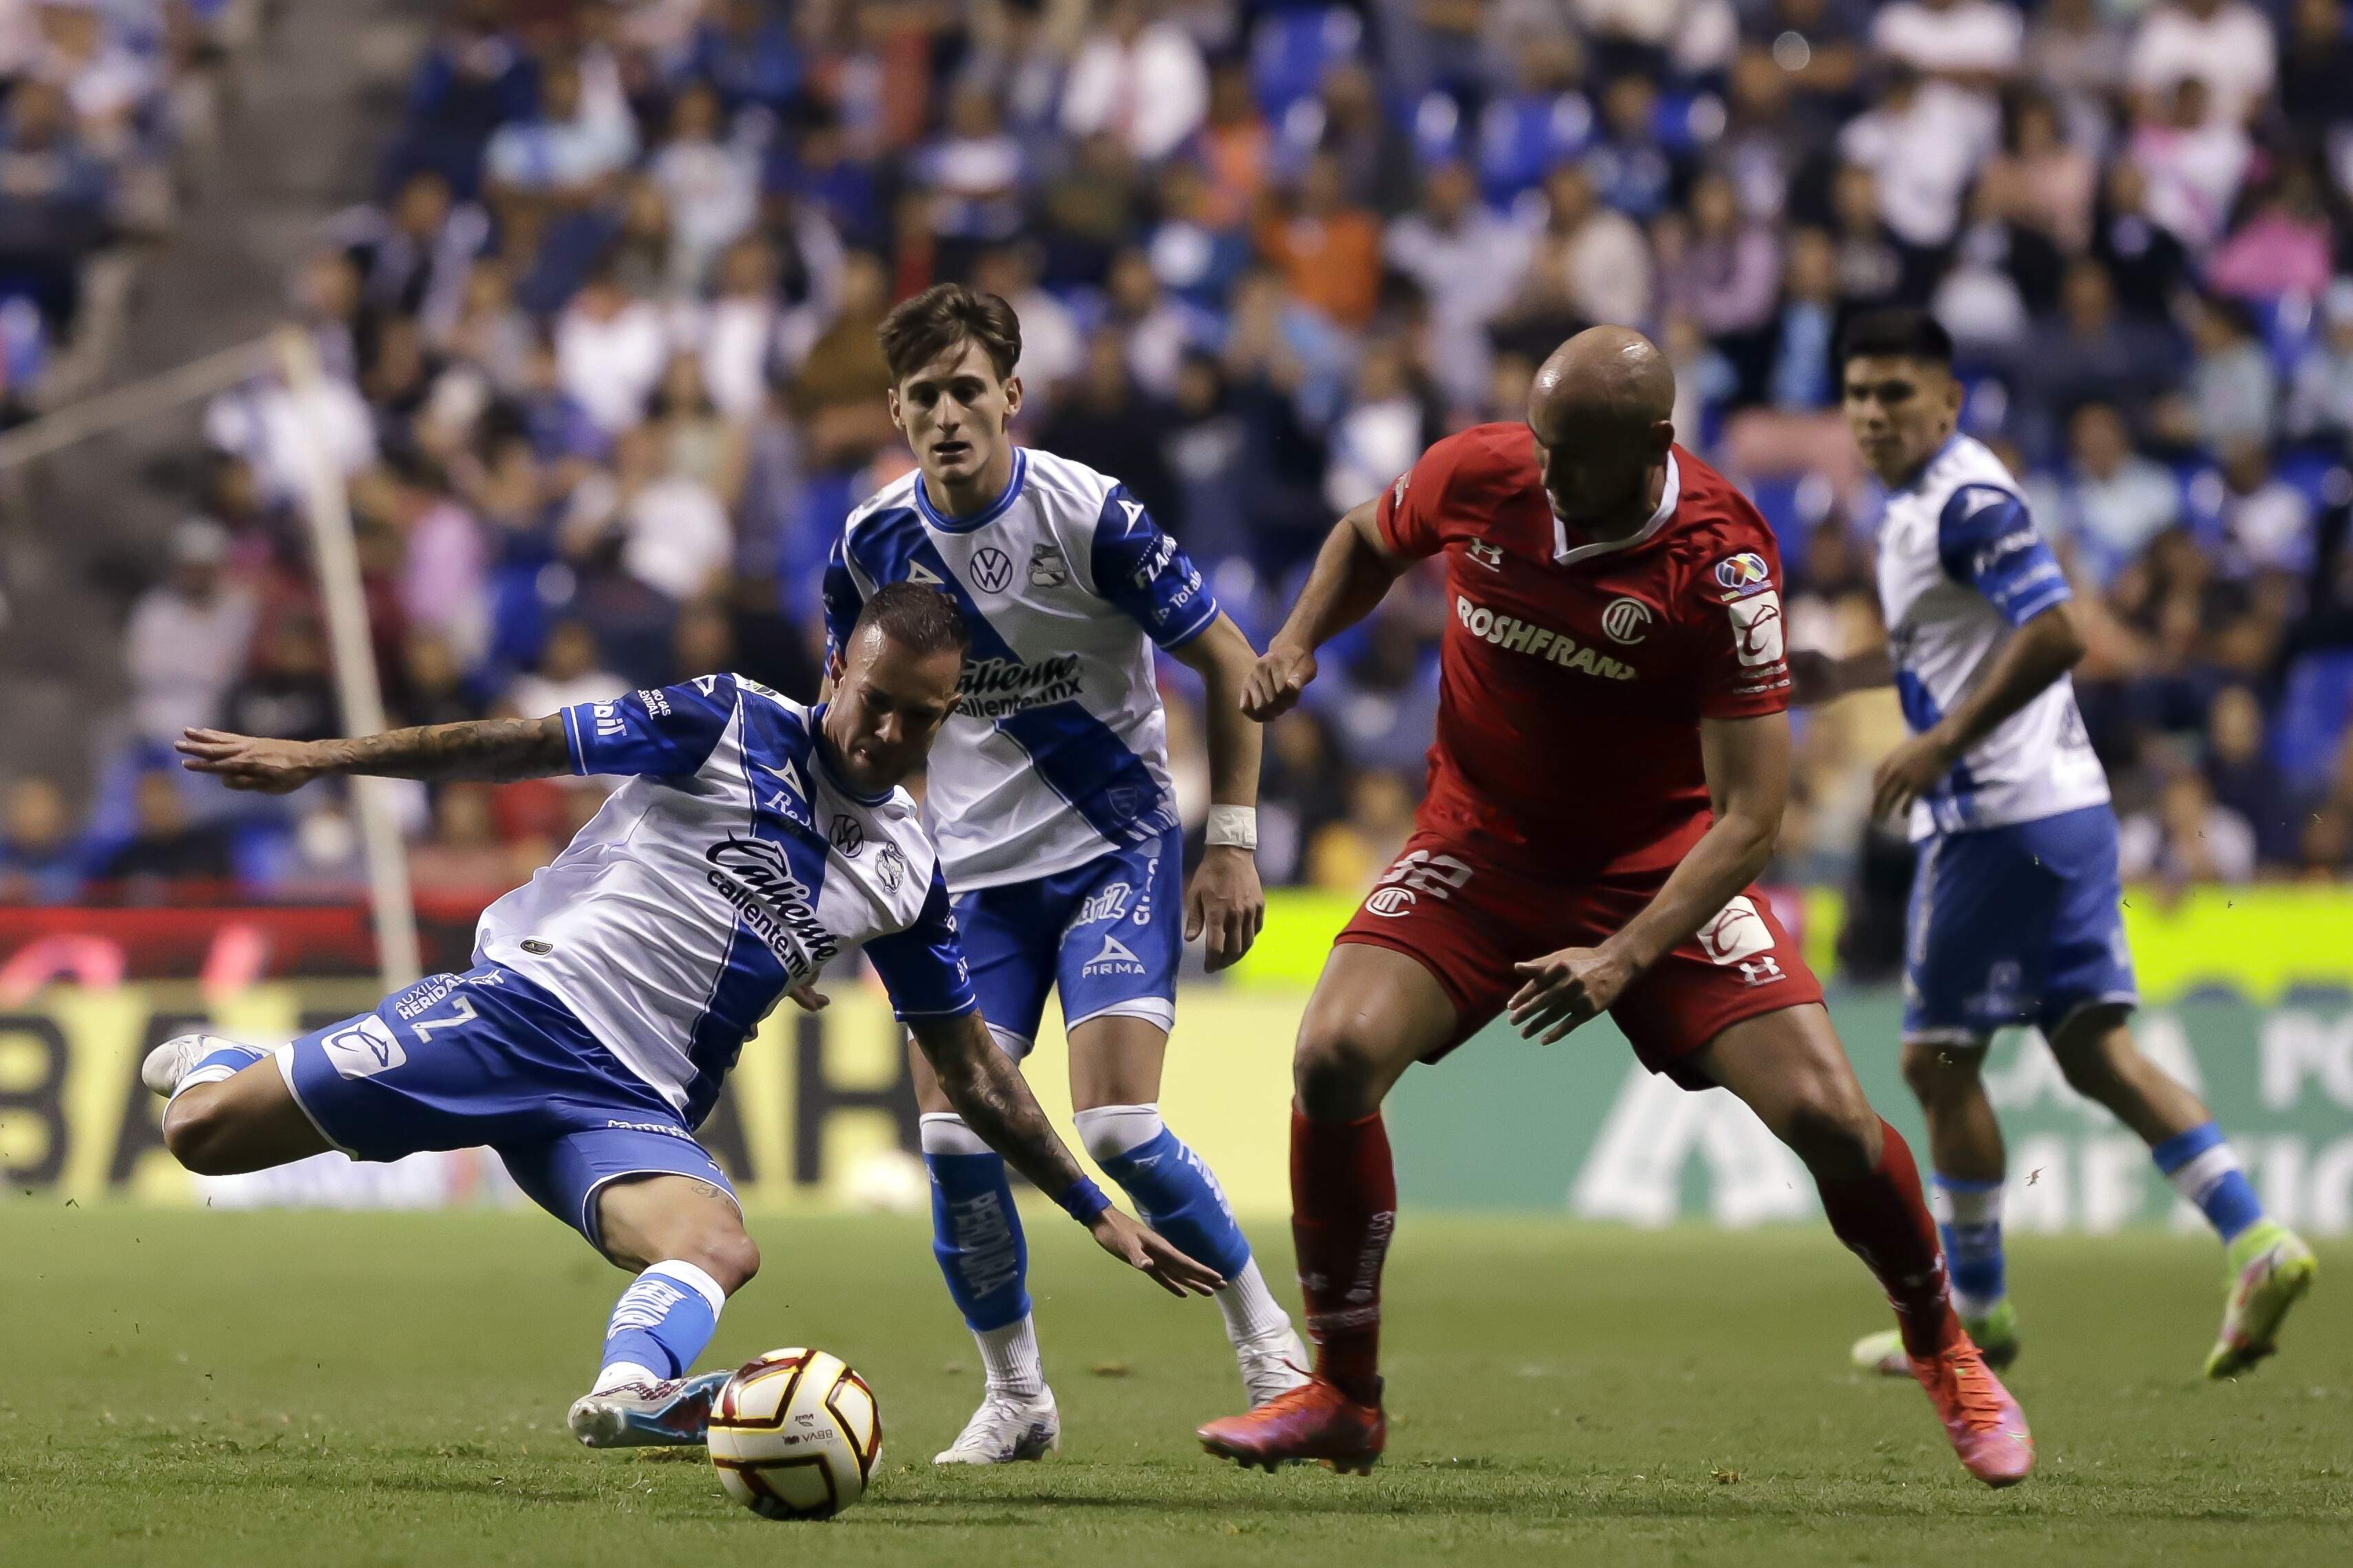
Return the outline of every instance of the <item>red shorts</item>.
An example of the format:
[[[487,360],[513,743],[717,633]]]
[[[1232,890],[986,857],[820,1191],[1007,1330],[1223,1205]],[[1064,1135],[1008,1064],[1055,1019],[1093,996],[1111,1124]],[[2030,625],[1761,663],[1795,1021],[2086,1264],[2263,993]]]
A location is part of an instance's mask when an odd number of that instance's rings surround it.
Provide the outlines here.
[[[1513,966],[1567,946],[1598,946],[1630,923],[1662,888],[1670,870],[1564,886],[1497,867],[1438,834],[1417,832],[1336,940],[1391,948],[1422,963],[1453,1002],[1459,1019],[1455,1036],[1422,1059],[1434,1061],[1486,1026],[1524,983]],[[1822,1000],[1822,989],[1759,890],[1751,886],[1685,943],[1672,950],[1630,984],[1609,1012],[1645,1067],[1689,1087],[1707,1087],[1707,1079],[1684,1059],[1732,1025],[1769,1012]]]

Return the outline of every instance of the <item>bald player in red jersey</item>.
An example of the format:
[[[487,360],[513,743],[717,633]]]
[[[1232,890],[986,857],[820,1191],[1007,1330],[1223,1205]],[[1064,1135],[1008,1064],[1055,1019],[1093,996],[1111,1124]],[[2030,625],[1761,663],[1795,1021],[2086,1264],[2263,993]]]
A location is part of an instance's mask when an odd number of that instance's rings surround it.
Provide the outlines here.
[[[1443,554],[1448,610],[1437,732],[1415,834],[1338,939],[1303,1016],[1295,1048],[1292,1164],[1297,1264],[1318,1353],[1312,1381],[1258,1409],[1201,1428],[1207,1449],[1249,1465],[1312,1458],[1366,1471],[1385,1445],[1377,1359],[1380,1279],[1397,1199],[1380,1101],[1409,1064],[1439,1059],[1505,1010],[1523,1034],[1550,1043],[1608,1010],[1647,1067],[1688,1088],[1721,1086],[1738,1095],[1810,1167],[1834,1233],[1871,1268],[1895,1310],[1912,1365],[1969,1472],[1996,1487],[2024,1479],[2033,1460],[2026,1421],[1949,1309],[1944,1263],[1909,1148],[1870,1106],[1832,1029],[1819,984],[1753,882],[1770,858],[1786,800],[1789,752],[1778,555],[1767,525],[1733,486],[1672,439],[1672,376],[1653,344],[1625,328],[1595,328],[1562,344],[1537,374],[1526,423],[1482,425],[1438,443],[1382,496],[1344,517],[1245,691],[1244,710],[1263,721],[1288,710],[1317,671],[1314,649],[1367,614],[1416,561]]]

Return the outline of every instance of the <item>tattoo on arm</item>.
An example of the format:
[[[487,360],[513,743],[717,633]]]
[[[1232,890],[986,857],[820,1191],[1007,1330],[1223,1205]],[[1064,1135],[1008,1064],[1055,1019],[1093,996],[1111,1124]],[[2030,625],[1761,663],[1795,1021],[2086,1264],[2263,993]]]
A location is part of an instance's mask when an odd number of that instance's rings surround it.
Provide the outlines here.
[[[336,772],[436,781],[471,780],[502,782],[566,773],[571,766],[561,714],[535,720],[481,721],[400,729],[360,738],[323,742]]]
[[[1060,1195],[1084,1173],[1059,1137],[1011,1060],[997,1048],[977,1012],[916,1027],[916,1039],[938,1075],[941,1088],[968,1127],[998,1152],[1027,1179],[1049,1195]]]

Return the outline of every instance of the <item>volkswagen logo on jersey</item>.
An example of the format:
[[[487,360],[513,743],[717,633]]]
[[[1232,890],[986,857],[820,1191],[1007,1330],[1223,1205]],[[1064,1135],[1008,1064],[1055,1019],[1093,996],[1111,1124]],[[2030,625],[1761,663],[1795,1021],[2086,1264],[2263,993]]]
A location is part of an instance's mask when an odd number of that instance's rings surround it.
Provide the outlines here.
[[[865,842],[863,829],[858,820],[846,815],[836,815],[830,826],[829,838],[833,847],[846,857],[854,858],[862,850]]]
[[[1770,585],[1769,568],[1760,554],[1750,552],[1744,552],[1718,562],[1714,568],[1715,582],[1729,596],[1744,596]]]
[[[1001,593],[1009,585],[1012,574],[1012,560],[1001,550],[991,546],[979,549],[971,559],[970,567],[973,583],[982,590],[993,594]]]
[[[887,889],[895,892],[904,879],[906,866],[903,855],[896,847],[886,843],[879,847],[876,866],[878,874]]]
[[[1607,635],[1620,644],[1632,645],[1641,643],[1646,634],[1645,629],[1654,616],[1649,605],[1635,598],[1620,596],[1605,608],[1601,621],[1602,628]]]

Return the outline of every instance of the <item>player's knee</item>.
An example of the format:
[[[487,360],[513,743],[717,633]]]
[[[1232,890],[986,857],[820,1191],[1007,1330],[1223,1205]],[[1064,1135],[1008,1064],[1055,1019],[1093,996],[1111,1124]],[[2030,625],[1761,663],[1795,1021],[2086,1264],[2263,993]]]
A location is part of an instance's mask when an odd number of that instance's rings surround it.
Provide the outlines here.
[[[1356,1031],[1324,1025],[1311,1016],[1303,1024],[1294,1051],[1294,1085],[1299,1102],[1312,1116],[1352,1116],[1370,1113],[1359,1104],[1373,1089],[1378,1071],[1379,1055]]]
[[[235,1129],[235,1119],[220,1094],[207,1091],[215,1086],[206,1085],[189,1089],[172,1103],[166,1112],[163,1131],[166,1149],[189,1172],[202,1175],[233,1174],[236,1169],[231,1157]]]
[[[740,1224],[733,1226],[714,1226],[705,1230],[690,1253],[690,1258],[706,1272],[731,1296],[750,1281],[757,1273],[762,1260],[755,1244]]]
[[[1983,1052],[1949,1044],[1909,1040],[1902,1049],[1902,1074],[1916,1100],[1925,1106],[1934,1106],[1969,1088],[1977,1078]]]

